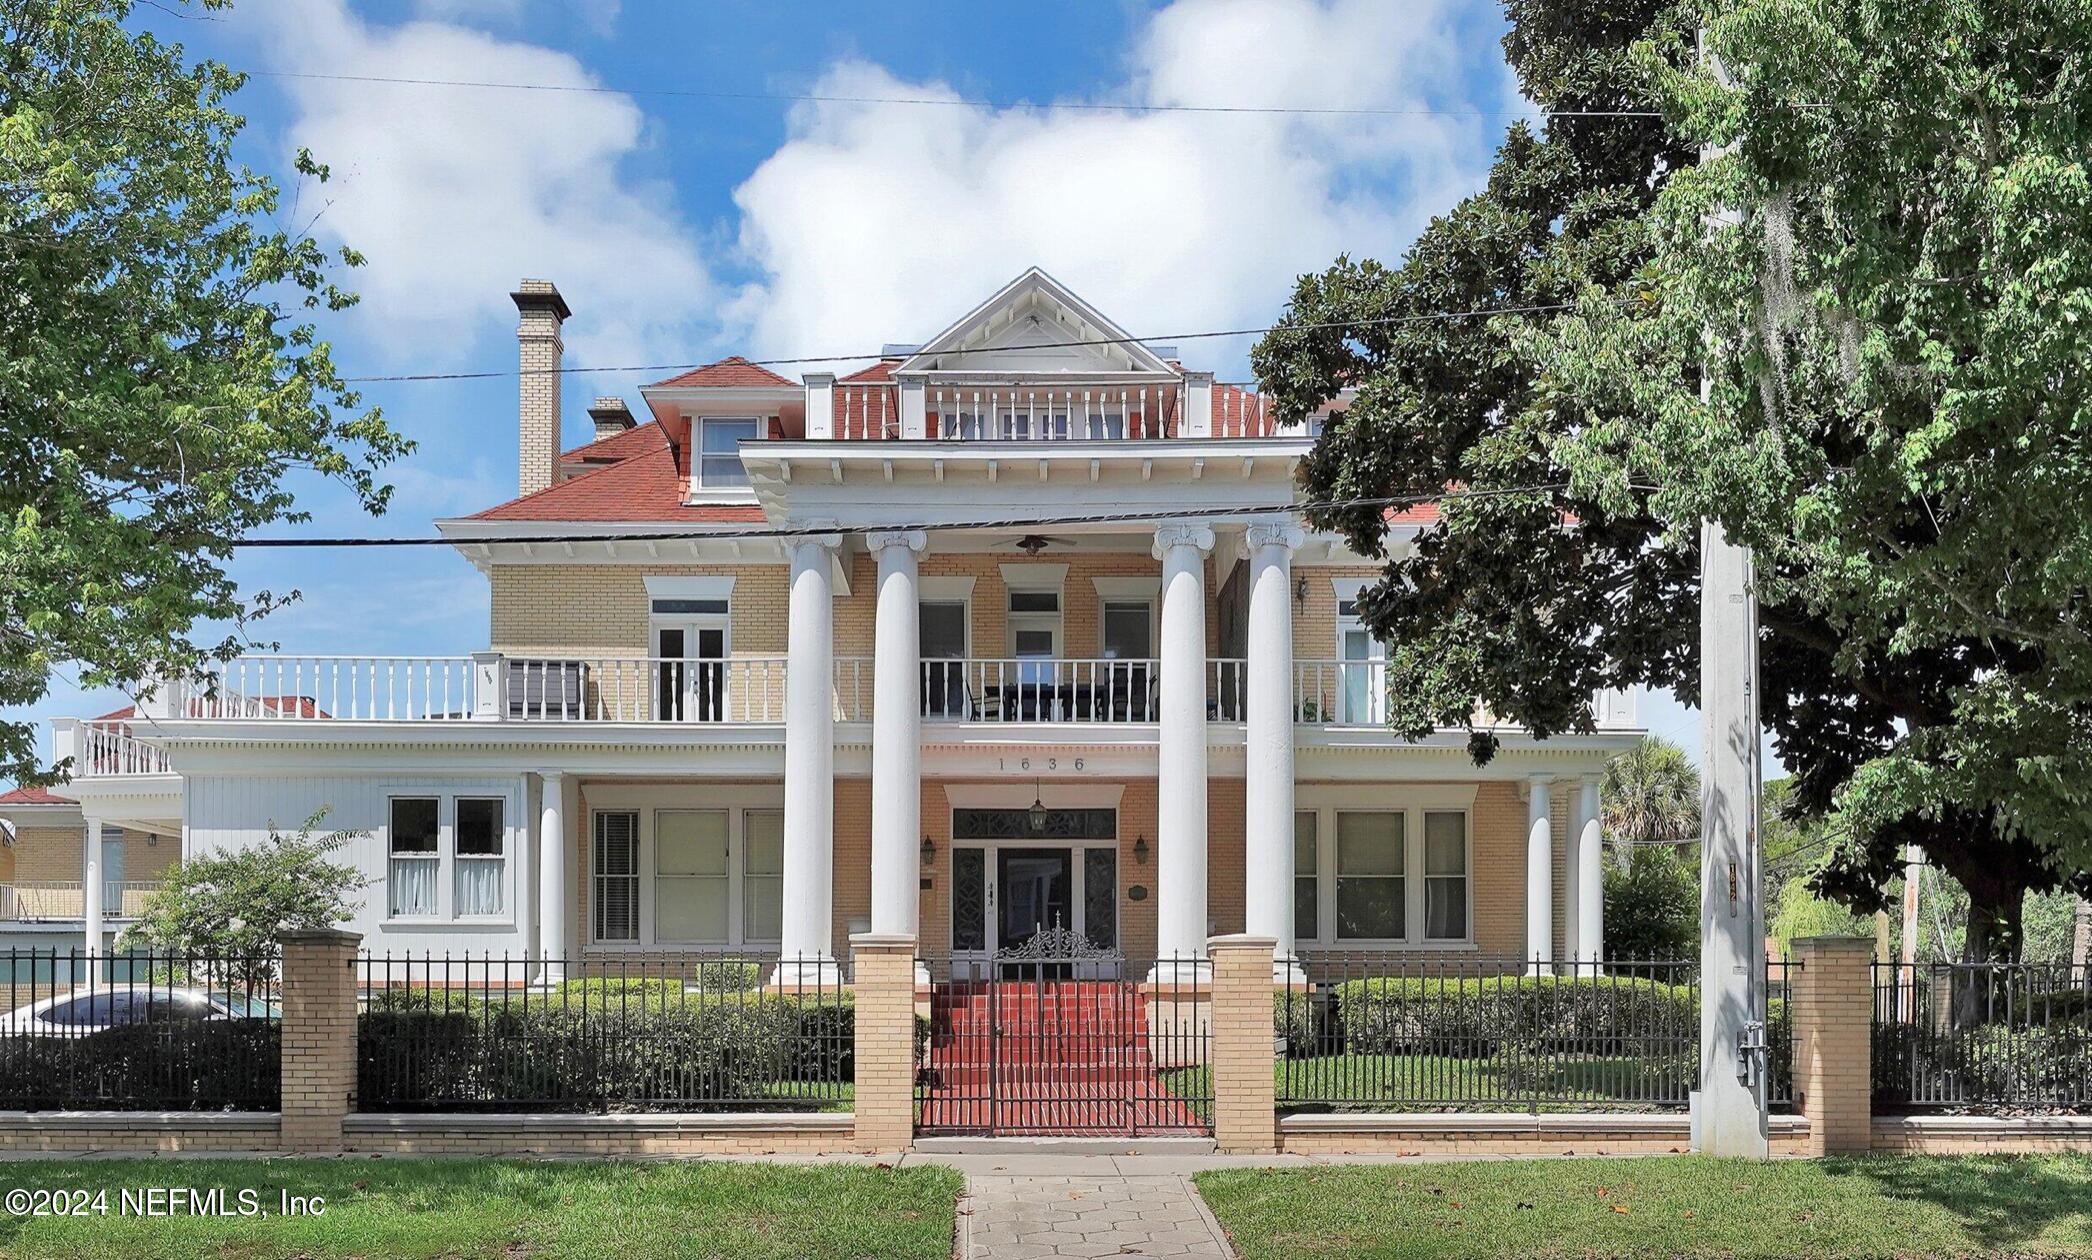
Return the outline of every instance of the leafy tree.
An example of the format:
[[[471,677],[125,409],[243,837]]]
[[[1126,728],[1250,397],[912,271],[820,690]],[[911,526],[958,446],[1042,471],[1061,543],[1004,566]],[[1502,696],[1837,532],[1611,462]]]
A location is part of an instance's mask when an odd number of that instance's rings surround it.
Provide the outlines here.
[[[1696,870],[1683,857],[1668,848],[1635,848],[1625,866],[1609,865],[1604,870],[1604,950],[1608,960],[1690,960],[1698,958],[1700,893]]]
[[[329,280],[329,266],[361,263],[352,250],[331,258],[298,226],[281,222],[278,186],[233,161],[231,147],[245,120],[227,105],[244,76],[125,26],[132,0],[0,0],[0,359],[0,667],[0,704],[30,704],[44,696],[52,664],[77,661],[85,686],[195,673],[208,658],[235,652],[233,640],[201,645],[191,636],[198,620],[245,624],[291,596],[242,594],[225,571],[232,541],[270,523],[303,521],[284,478],[305,469],[346,484],[369,511],[382,511],[388,493],[374,472],[409,448],[346,384],[304,313],[345,308],[355,300]],[[40,782],[30,725],[0,722],[0,773]],[[326,170],[299,153],[300,175],[324,181]]]
[[[271,828],[267,843],[195,857],[177,864],[143,906],[139,918],[120,935],[116,947],[222,959],[238,983],[257,981],[272,973],[281,948],[277,939],[285,932],[336,927],[352,918],[367,880],[354,866],[333,860],[333,856],[364,833],[344,830],[313,835],[324,815],[316,814],[291,836]]]
[[[2081,158],[2092,106],[2083,78],[2092,10],[2042,0],[1995,6],[1968,0],[1735,0],[1706,29],[1738,86],[1725,90],[1697,66],[1690,24],[1667,6],[1593,7],[1533,0],[1512,4],[1511,62],[1542,105],[1575,108],[1593,101],[1583,80],[1562,91],[1556,66],[1600,67],[1608,105],[1665,111],[1650,127],[1555,118],[1542,141],[1514,128],[1486,191],[1431,226],[1398,272],[1346,261],[1299,284],[1286,329],[1267,336],[1255,358],[1288,415],[1353,386],[1356,400],[1319,443],[1306,475],[1315,498],[1467,489],[1361,599],[1362,615],[1390,640],[1394,719],[1408,731],[1467,719],[1475,700],[1544,734],[1587,727],[1590,690],[1645,683],[1698,700],[1698,521],[1709,517],[1757,553],[1762,708],[1804,814],[1830,819],[1832,837],[1810,886],[1863,913],[1879,908],[1906,843],[1917,842],[1971,897],[1965,952],[1978,959],[2017,955],[2024,893],[2061,886],[2087,892],[2092,828],[2092,452],[2085,415],[2092,330],[2092,195]],[[1314,331],[1311,321],[1574,301],[1576,311]],[[1382,544],[1377,511],[1322,513],[1369,552]],[[1726,146],[1703,166],[1683,136]]]
[[[1636,845],[1679,845],[1696,841],[1700,830],[1700,778],[1681,747],[1659,737],[1647,735],[1628,752],[1608,763],[1601,782],[1603,826],[1614,839],[1616,863],[1626,866]]]

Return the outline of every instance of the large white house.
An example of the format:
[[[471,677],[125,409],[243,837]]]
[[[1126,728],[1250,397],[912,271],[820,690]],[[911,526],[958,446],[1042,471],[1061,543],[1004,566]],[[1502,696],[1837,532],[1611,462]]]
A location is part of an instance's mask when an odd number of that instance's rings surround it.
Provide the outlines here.
[[[1274,423],[1258,394],[1181,365],[1034,268],[927,337],[848,374],[788,378],[735,357],[645,387],[641,423],[614,397],[594,401],[592,440],[565,450],[559,367],[568,305],[549,282],[520,285],[520,495],[437,528],[491,584],[487,650],[460,657],[255,657],[230,662],[212,687],[159,687],[134,713],[55,723],[81,822],[81,930],[98,940],[106,922],[104,826],[175,839],[184,855],[254,842],[325,810],[325,826],[366,832],[352,850],[370,885],[354,924],[370,950],[530,955],[556,972],[604,959],[729,950],[780,956],[805,969],[841,960],[852,931],[911,933],[962,970],[1058,926],[1134,961],[1199,953],[1214,931],[1274,935],[1283,957],[1335,949],[1523,960],[1596,957],[1600,948],[1598,785],[1602,764],[1639,738],[1631,695],[1594,695],[1595,732],[1538,740],[1505,729],[1501,755],[1477,770],[1461,730],[1409,742],[1384,730],[1384,647],[1358,625],[1353,599],[1378,566],[1285,511],[1310,434]],[[1390,517],[1387,544],[1398,552],[1437,520],[1429,507]]]

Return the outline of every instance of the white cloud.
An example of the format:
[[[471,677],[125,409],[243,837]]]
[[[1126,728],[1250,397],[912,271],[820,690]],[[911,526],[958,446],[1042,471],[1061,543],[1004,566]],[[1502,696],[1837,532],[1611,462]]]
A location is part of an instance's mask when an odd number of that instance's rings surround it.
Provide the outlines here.
[[[737,188],[742,256],[760,274],[729,307],[759,353],[843,353],[929,334],[1028,265],[1039,264],[1144,336],[1256,323],[1276,312],[1297,273],[1326,265],[1339,251],[1395,257],[1427,219],[1477,185],[1493,149],[1500,118],[1422,113],[1426,107],[1466,106],[1473,49],[1494,38],[1493,16],[1459,0],[1180,0],[1152,18],[1132,47],[1124,80],[1092,100],[1139,105],[1275,105],[1401,111],[1380,116],[1148,113],[1054,107],[1000,110],[818,101],[792,110],[787,141]],[[959,98],[946,84],[904,82],[875,64],[838,62],[813,89],[818,96]],[[1220,347],[1185,347],[1193,362],[1212,362]]]
[[[508,293],[522,275],[552,276],[584,318],[570,326],[568,348],[580,361],[623,361],[686,348],[701,335],[694,323],[715,297],[709,273],[665,183],[634,179],[625,165],[646,144],[646,116],[628,97],[614,93],[498,91],[282,79],[297,108],[289,138],[331,165],[335,178],[322,189],[306,189],[301,218],[319,196],[330,201],[313,231],[354,246],[370,260],[351,280],[364,299],[359,321],[381,345],[423,363],[444,361],[434,347],[468,344],[466,333],[513,325]],[[574,56],[445,23],[420,21],[387,28],[366,23],[337,0],[258,8],[271,66],[282,70],[406,78],[458,78],[581,86],[597,83]],[[495,0],[447,0],[489,10]]]

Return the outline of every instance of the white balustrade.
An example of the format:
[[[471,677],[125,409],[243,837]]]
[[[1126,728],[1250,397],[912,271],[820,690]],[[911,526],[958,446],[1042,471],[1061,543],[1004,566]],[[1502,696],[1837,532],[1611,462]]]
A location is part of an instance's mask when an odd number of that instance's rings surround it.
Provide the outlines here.
[[[83,723],[78,726],[71,776],[76,779],[123,775],[165,774],[173,772],[165,751],[136,738],[127,725],[113,723]]]
[[[1380,660],[1296,660],[1294,668],[1295,721],[1302,724],[1381,725],[1387,721],[1387,663]]]
[[[560,721],[777,724],[784,722],[786,658],[782,656],[739,656],[715,659],[643,657],[577,657],[538,658],[506,657],[506,719],[525,721]]]
[[[11,921],[36,920],[75,920],[83,917],[85,904],[82,880],[30,880],[0,884],[0,920]],[[104,880],[103,885],[103,903],[110,918],[136,918],[143,910],[146,900],[164,885],[160,880]]]
[[[471,716],[472,662],[470,657],[346,656],[294,656],[260,655],[236,657],[220,666],[210,683],[198,689],[187,706],[192,717],[284,720],[327,719],[381,721],[464,720]]]
[[[945,440],[978,441],[1069,441],[1161,438],[1176,435],[1182,391],[1175,385],[970,386],[932,384],[928,387],[927,414],[931,436]]]

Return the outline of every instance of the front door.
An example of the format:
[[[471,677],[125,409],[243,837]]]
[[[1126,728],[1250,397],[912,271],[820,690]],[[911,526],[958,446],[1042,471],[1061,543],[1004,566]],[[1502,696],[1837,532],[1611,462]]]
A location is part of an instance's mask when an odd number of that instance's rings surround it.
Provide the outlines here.
[[[1073,882],[1073,856],[1070,848],[1001,848],[997,855],[997,882],[1000,895],[998,934],[999,949],[1005,951],[1024,947],[1042,929],[1075,927],[1072,902]]]

